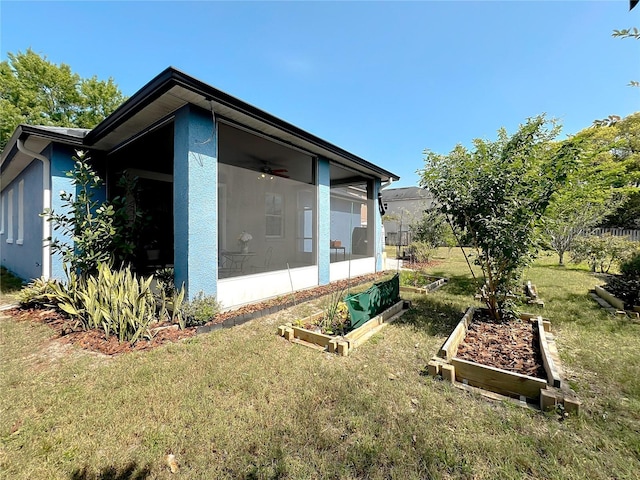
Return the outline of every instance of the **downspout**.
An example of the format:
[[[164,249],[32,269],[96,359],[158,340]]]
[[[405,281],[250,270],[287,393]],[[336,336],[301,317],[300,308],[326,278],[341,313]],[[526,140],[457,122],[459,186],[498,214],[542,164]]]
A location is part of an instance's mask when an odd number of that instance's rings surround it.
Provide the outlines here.
[[[41,161],[43,165],[43,212],[48,211],[51,207],[51,196],[50,161],[46,156],[32,151],[26,148],[22,140],[18,137],[17,144],[18,150],[24,154]],[[51,275],[51,249],[50,245],[51,241],[51,223],[43,216],[43,234],[44,238],[42,256],[42,275],[45,280],[49,279]]]

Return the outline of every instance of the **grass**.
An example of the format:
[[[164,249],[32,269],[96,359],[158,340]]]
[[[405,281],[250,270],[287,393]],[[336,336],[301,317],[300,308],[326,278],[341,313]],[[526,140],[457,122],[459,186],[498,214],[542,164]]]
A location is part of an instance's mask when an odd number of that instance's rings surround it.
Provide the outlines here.
[[[544,257],[527,274],[546,303],[543,315],[551,319],[566,375],[583,402],[581,415],[560,422],[557,416],[485,400],[423,375],[426,366],[471,301],[475,289],[462,256],[455,250],[448,259],[444,248],[430,274],[450,276],[450,283],[425,299],[414,298],[414,308],[347,357],[338,357],[289,343],[275,334],[282,319],[303,316],[311,307],[305,305],[228,330],[222,330],[149,351],[109,358],[88,353],[52,339],[47,326],[0,318],[0,478],[23,479],[174,478],[400,478],[404,479],[637,478],[640,462],[640,325],[606,315],[586,294],[600,280],[579,267],[555,268],[553,257]],[[163,458],[173,452],[180,466],[179,476],[170,474]]]
[[[14,275],[4,267],[0,267],[0,305],[15,303],[16,301],[16,295],[22,286],[22,280],[18,277]]]

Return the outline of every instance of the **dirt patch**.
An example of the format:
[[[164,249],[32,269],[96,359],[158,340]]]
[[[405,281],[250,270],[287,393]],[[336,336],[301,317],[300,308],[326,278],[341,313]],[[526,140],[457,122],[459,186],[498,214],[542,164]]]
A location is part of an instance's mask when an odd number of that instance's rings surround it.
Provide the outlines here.
[[[537,378],[546,379],[546,375],[539,346],[539,334],[533,323],[526,321],[515,321],[503,323],[495,322],[484,316],[478,319],[474,318],[464,339],[458,347],[457,357],[466,360]]]

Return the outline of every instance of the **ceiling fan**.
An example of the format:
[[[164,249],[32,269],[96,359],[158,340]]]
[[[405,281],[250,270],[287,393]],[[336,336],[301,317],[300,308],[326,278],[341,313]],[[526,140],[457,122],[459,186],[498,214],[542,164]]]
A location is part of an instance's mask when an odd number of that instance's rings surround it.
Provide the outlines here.
[[[262,160],[263,165],[260,169],[262,179],[268,176],[278,176],[284,178],[291,178],[287,174],[289,169],[283,168],[272,168],[268,161]]]

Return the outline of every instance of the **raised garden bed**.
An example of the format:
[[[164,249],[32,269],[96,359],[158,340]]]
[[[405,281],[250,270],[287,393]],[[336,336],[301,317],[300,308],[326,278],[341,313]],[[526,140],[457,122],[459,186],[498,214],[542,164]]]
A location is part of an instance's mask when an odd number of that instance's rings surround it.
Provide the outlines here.
[[[543,409],[553,408],[558,404],[562,404],[567,412],[577,412],[580,404],[571,391],[561,380],[559,361],[554,339],[550,331],[550,322],[537,315],[523,314],[520,319],[525,323],[517,325],[497,324],[482,326],[482,331],[476,323],[483,323],[473,319],[477,308],[470,307],[435,357],[429,363],[428,368],[429,374],[433,376],[440,375],[457,386],[479,392],[493,398],[514,398],[527,405],[537,405]],[[485,337],[486,342],[483,344],[473,336]],[[505,347],[502,351],[493,349],[497,344]],[[472,341],[466,342],[468,335]]]
[[[344,335],[331,335],[325,334],[290,324],[282,325],[278,327],[278,335],[282,336],[287,340],[320,349],[326,351],[344,356],[348,355],[352,350],[368,340],[373,335],[390,323],[394,321],[404,313],[403,308],[404,301],[401,300],[379,314],[372,318],[362,325]],[[304,325],[316,323],[317,320],[325,314],[321,312],[301,320],[300,323]]]
[[[430,292],[434,291],[444,285],[448,280],[445,278],[432,276],[413,271],[402,271],[400,274],[400,291],[402,292],[420,294],[427,294]]]
[[[606,290],[600,286],[595,286],[594,290],[596,295],[604,300],[608,303],[613,307],[619,310],[625,310],[625,305],[624,301],[616,297],[611,293]]]
[[[612,314],[629,317],[636,322],[640,320],[640,306],[636,305],[632,306],[627,305],[623,300],[617,297],[611,292],[600,286],[595,286],[594,290],[591,294],[596,302]]]

